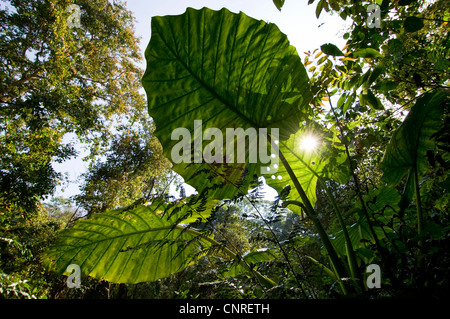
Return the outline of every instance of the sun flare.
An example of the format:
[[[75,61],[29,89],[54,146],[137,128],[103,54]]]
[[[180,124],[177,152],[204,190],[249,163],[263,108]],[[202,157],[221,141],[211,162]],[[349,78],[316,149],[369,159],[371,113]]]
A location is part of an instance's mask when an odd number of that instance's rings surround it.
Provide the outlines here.
[[[307,151],[311,151],[315,149],[317,147],[318,143],[317,138],[311,135],[306,135],[308,136],[303,137],[300,143],[300,148],[303,150]]]

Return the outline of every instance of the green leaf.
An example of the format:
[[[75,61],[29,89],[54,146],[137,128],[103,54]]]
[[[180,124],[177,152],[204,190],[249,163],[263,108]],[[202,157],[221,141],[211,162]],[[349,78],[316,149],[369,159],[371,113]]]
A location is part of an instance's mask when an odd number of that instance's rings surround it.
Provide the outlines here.
[[[312,257],[310,256],[305,256],[310,260],[311,260],[314,264],[318,266],[332,279],[337,281],[338,279],[335,273],[330,269]]]
[[[283,7],[285,0],[273,0],[273,1],[275,5],[278,9],[280,12],[282,7]]]
[[[369,211],[374,212],[382,212],[385,207],[389,207],[395,210],[400,200],[400,194],[396,190],[389,187],[380,187],[382,188],[375,189],[369,192],[369,194],[365,195],[364,198],[367,207]],[[361,208],[361,204],[362,203],[358,202],[355,207]],[[387,210],[385,208],[384,213],[387,215],[386,212]],[[385,216],[383,217],[389,217]]]
[[[367,224],[363,219],[360,225],[357,223],[347,226],[347,231],[354,250],[361,248],[363,248],[367,245],[366,241],[370,241],[373,242],[373,237]],[[346,247],[345,238],[342,230],[332,236],[332,242],[336,250],[341,257],[347,255]]]
[[[328,139],[325,129],[316,127],[314,129],[305,127],[300,130],[288,140],[280,143],[279,147],[281,152],[284,156],[291,167],[313,206],[316,200],[316,185],[319,177],[324,178],[331,178],[338,182],[343,183],[347,182],[349,177],[344,153],[339,153],[339,150],[333,147],[333,141]],[[298,192],[290,178],[285,166],[279,166],[277,173],[265,179],[267,184],[280,192],[289,184],[290,188],[289,200],[294,201],[303,202]],[[302,145],[305,137],[310,137],[316,139],[316,146],[310,150],[305,149]],[[291,204],[288,208],[297,213],[301,213],[301,208]]]
[[[431,237],[431,239],[435,240],[439,240],[443,239],[446,235],[447,234],[446,229],[432,221],[428,221],[425,225],[425,230],[424,228],[425,233]]]
[[[375,252],[372,250],[365,248],[360,248],[356,250],[357,254],[358,254],[363,257],[368,259],[369,261],[370,262],[375,255]]]
[[[335,56],[344,56],[344,54],[338,47],[333,44],[329,43],[325,43],[327,44],[323,44],[320,48],[322,52],[328,55]]]
[[[414,2],[417,2],[417,0],[399,0],[398,5],[401,6],[407,6]]]
[[[403,51],[404,50],[404,46],[402,42],[398,39],[390,39],[388,42],[388,49],[387,51],[392,55],[394,55]]]
[[[404,27],[405,31],[410,33],[418,31],[424,27],[424,25],[423,20],[417,17],[407,17],[404,22]]]
[[[270,261],[276,259],[277,257],[276,253],[271,250],[267,248],[263,248],[255,250],[243,255],[244,260],[249,263],[254,263],[266,261]]]
[[[361,106],[363,106],[367,105],[367,95],[362,92],[359,95],[359,102]]]
[[[369,194],[364,196],[365,204],[370,214],[379,221],[385,224],[389,222],[395,212],[400,199],[400,194],[394,189],[383,187],[383,188],[372,190]],[[357,222],[347,227],[347,231],[354,250],[358,250],[367,246],[367,242],[375,243],[375,240],[369,226],[366,218],[362,212],[361,203],[357,201],[354,208],[350,211],[353,214],[358,213],[359,217]],[[338,253],[342,256],[347,254],[345,237],[343,231],[341,230],[332,236],[332,241]],[[375,233],[378,239],[382,239],[386,237],[386,228],[384,231],[381,227],[372,225]]]
[[[334,12],[339,12],[341,8],[340,5],[341,4],[336,1],[329,1],[328,3],[330,7],[331,5],[332,10],[336,11]]]
[[[374,85],[372,88],[377,91],[381,91],[381,92],[385,93],[392,90],[396,89],[398,85],[396,82],[389,80],[383,80]]]
[[[380,101],[374,94],[371,90],[368,90],[367,97],[367,104],[372,108],[375,110],[383,110],[384,108],[383,104]]]
[[[352,53],[354,57],[371,58],[375,58],[380,56],[381,55],[377,50],[370,48],[364,48],[366,49],[361,49]]]
[[[198,10],[188,8],[184,14],[176,16],[152,17],[152,37],[146,51],[147,67],[142,82],[147,94],[149,114],[154,119],[156,126],[155,134],[161,142],[165,156],[171,159],[171,151],[180,141],[171,139],[172,132],[181,127],[191,133],[190,147],[194,139],[194,120],[202,120],[201,132],[202,136],[208,128],[219,128],[225,141],[226,128],[258,129],[263,128],[279,128],[280,140],[285,140],[299,129],[299,124],[308,114],[311,95],[307,73],[295,49],[275,25],[253,19],[243,13],[235,14],[225,9],[215,11],[205,8]],[[245,193],[255,174],[259,174],[261,163],[249,163],[249,147],[245,147],[246,163],[194,163],[192,157],[190,162],[173,163],[173,169],[199,192],[205,192],[218,199],[233,197],[240,192]],[[201,150],[211,142],[203,139]],[[224,145],[223,154],[229,153]]]
[[[426,152],[433,149],[435,144],[432,135],[438,131],[442,125],[442,116],[443,112],[442,103],[446,97],[445,93],[439,91],[434,93],[428,93],[417,100],[402,124],[393,134],[380,165],[383,172],[383,180],[392,186],[396,186],[404,176],[411,173],[413,169],[417,169],[418,177],[423,174],[427,166],[427,161]],[[413,192],[413,179],[409,178],[404,190],[407,190],[407,197],[411,200]]]
[[[341,95],[337,103],[336,107],[339,109],[341,109],[341,108],[344,104],[346,100],[347,96],[347,94],[345,93]]]
[[[392,222],[392,218],[394,214],[398,211],[400,200],[401,202],[401,196],[395,188],[391,187],[382,187],[377,189],[371,190],[368,194],[364,196],[364,200],[366,208],[371,216],[379,222],[386,225]],[[355,206],[357,210],[361,211],[361,203],[357,202]],[[359,221],[363,224],[367,226],[367,220],[364,218]]]
[[[49,268],[63,275],[68,265],[78,264],[83,274],[99,279],[120,283],[134,283],[152,281],[166,277],[183,269],[196,261],[204,254],[204,250],[211,245],[207,238],[179,225],[198,220],[205,220],[209,215],[213,203],[205,204],[202,200],[187,206],[182,203],[166,204],[159,200],[155,200],[150,206],[138,206],[130,210],[111,211],[95,215],[90,219],[78,221],[72,228],[61,233],[57,241],[46,253],[44,258]]]

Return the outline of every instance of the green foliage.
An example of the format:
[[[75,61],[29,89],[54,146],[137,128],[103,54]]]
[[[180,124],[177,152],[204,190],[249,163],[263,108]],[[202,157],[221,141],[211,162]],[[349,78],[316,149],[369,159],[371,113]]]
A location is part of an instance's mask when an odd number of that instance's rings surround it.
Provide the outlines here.
[[[416,32],[423,28],[424,26],[423,20],[421,18],[415,17],[407,17],[404,22],[404,24],[403,26],[406,32],[413,33],[411,32]]]
[[[320,48],[322,52],[328,55],[335,56],[344,56],[344,54],[338,47],[333,44],[329,43],[322,45]]]
[[[149,112],[156,124],[155,134],[161,142],[166,158],[171,158],[171,149],[178,141],[170,139],[172,132],[177,128],[184,128],[194,133],[194,119],[202,119],[202,134],[210,127],[221,128],[228,126],[245,130],[251,127],[256,129],[278,127],[281,140],[285,140],[298,130],[300,122],[308,112],[307,106],[310,99],[308,81],[305,70],[295,50],[275,25],[253,19],[242,13],[233,15],[226,9],[216,12],[209,9],[195,10],[189,8],[184,15],[166,17],[153,17],[152,22],[152,36],[146,53],[147,63],[147,70],[142,80],[148,98]],[[216,184],[216,189],[208,195],[217,198],[233,198],[238,192],[245,193],[255,174],[259,174],[260,163],[248,163],[249,148],[246,148],[246,163],[238,163],[196,164],[192,158],[190,163],[174,163],[173,169],[200,193]],[[227,156],[229,152],[224,145],[223,156]],[[208,143],[203,140],[202,151]],[[211,23],[205,24],[206,19]]]
[[[0,254],[0,299],[4,298],[13,299],[49,298],[51,294],[53,284],[57,282],[54,274],[48,273],[40,262],[40,256],[49,244],[55,239],[56,235],[62,226],[61,222],[55,220],[48,215],[40,204],[33,218],[18,218],[4,214],[0,215]]]
[[[196,262],[210,250],[221,250],[236,261],[236,265],[241,271],[250,271],[262,285],[275,286],[274,282],[251,269],[248,264],[267,260],[268,253],[258,252],[251,252],[241,259],[238,255],[212,238],[208,233],[201,233],[188,224],[206,222],[212,211],[215,201],[208,201],[196,196],[177,203],[168,204],[159,199],[154,199],[151,205],[145,206],[141,205],[96,215],[89,219],[79,221],[70,229],[62,233],[56,243],[49,248],[44,257],[45,262],[49,267],[58,273],[64,273],[68,265],[74,263],[80,266],[84,275],[88,275],[98,279],[121,283],[135,283],[158,280],[180,271]]]
[[[2,298],[42,298],[59,296],[62,277],[46,272],[38,257],[54,239],[58,232],[70,222],[79,217],[80,211],[68,208],[64,200],[58,199],[42,204],[44,198],[53,194],[57,186],[64,182],[63,176],[55,171],[52,164],[61,163],[77,155],[72,142],[67,142],[68,132],[76,136],[76,140],[86,143],[91,152],[88,159],[93,160],[97,156],[105,153],[111,145],[118,146],[118,137],[112,137],[111,125],[120,122],[129,124],[148,120],[143,96],[139,92],[140,69],[135,65],[142,59],[138,52],[138,41],[133,32],[134,18],[119,1],[78,1],[81,11],[81,28],[70,28],[67,22],[70,12],[65,11],[72,2],[64,0],[52,1],[4,1],[0,11],[0,150],[2,158],[0,162],[0,238],[4,238],[0,244],[0,265]],[[137,144],[130,136],[127,143],[122,143],[121,153],[122,159],[130,154],[141,156],[136,150]],[[160,151],[154,138],[143,153],[152,153],[153,163],[157,164]],[[148,155],[135,173],[148,172]],[[152,172],[155,176],[163,165],[161,161]],[[92,201],[84,200],[85,206],[93,206]],[[133,182],[140,178],[134,175]],[[163,177],[157,178],[162,184]],[[139,143],[146,137],[142,136]]]
[[[5,158],[2,180],[0,292],[7,298],[83,297],[256,298],[327,298],[342,295],[372,298],[414,296],[441,298],[449,293],[449,188],[448,47],[448,14],[441,0],[429,5],[421,1],[375,1],[381,8],[382,28],[371,28],[366,24],[368,2],[319,0],[316,4],[316,16],[333,12],[353,23],[344,36],[348,43],[341,49],[328,42],[312,52],[305,52],[304,63],[277,26],[226,10],[188,9],[183,15],[152,18],[152,37],[146,52],[147,68],[142,80],[148,99],[148,109],[155,126],[143,116],[143,98],[135,91],[134,40],[126,27],[132,20],[119,4],[82,2],[85,28],[105,38],[105,47],[95,54],[86,49],[91,45],[82,30],[68,30],[65,22],[64,1],[48,8],[41,1],[30,4],[16,0],[19,14],[2,11],[2,38],[14,43],[13,54],[1,58],[12,61],[32,47],[36,51],[33,63],[21,60],[4,67],[1,80],[3,129],[16,133],[2,135]],[[267,175],[266,183],[279,191],[276,200],[270,204],[261,200],[259,179],[261,163],[248,162],[237,164],[207,163],[173,163],[173,169],[198,191],[197,195],[176,200],[167,196],[167,161],[161,154],[156,136],[169,160],[174,143],[170,134],[178,127],[193,132],[195,119],[202,119],[202,134],[209,128],[280,128],[280,139],[272,144],[281,152],[278,173]],[[72,224],[59,199],[45,206],[51,217],[35,203],[54,186],[50,159],[63,160],[73,155],[70,145],[61,145],[62,135],[75,130],[85,140],[101,135],[92,155],[106,155],[94,161],[84,179],[82,194],[74,200],[89,214]],[[28,43],[35,33],[26,27],[23,38],[14,26],[25,26],[46,16],[54,18],[56,33],[48,33],[48,52],[40,37]],[[66,267],[73,262],[82,267],[84,287],[77,292],[51,288],[61,284]],[[366,267],[373,262],[382,268],[382,289],[370,289],[365,285]],[[97,119],[109,119],[116,109],[124,121],[113,135]],[[61,72],[61,84],[50,74],[45,81],[29,72],[39,72],[41,63],[46,69]],[[315,136],[318,146],[311,152],[299,147],[305,135]],[[104,83],[92,73],[102,62],[109,79]],[[41,268],[40,256],[55,273],[51,275]],[[30,216],[24,205],[42,213]],[[98,21],[91,21],[93,13],[102,9]],[[127,57],[119,60],[114,54],[114,49]],[[29,281],[26,272],[40,273]],[[280,11],[285,1],[273,1]],[[117,68],[127,76],[116,77]],[[63,225],[66,229],[53,241]]]
[[[295,50],[280,31],[275,26],[247,17],[243,13],[233,14],[225,9],[217,12],[209,9],[195,10],[189,8],[184,15],[153,18],[152,24],[152,37],[146,52],[147,70],[142,80],[147,93],[150,114],[156,121],[156,133],[168,158],[175,143],[171,137],[174,130],[181,127],[191,132],[195,132],[194,120],[208,114],[207,121],[202,127],[202,134],[208,127],[223,128],[230,124],[241,129],[278,128],[280,137],[278,141],[268,139],[272,145],[282,142],[298,131],[300,121],[305,120],[310,110],[308,106],[310,95],[306,72]],[[227,158],[229,153],[227,144],[218,164],[195,163],[195,158],[187,163],[174,163],[174,168],[184,179],[201,193],[216,186],[214,193],[207,195],[220,199],[234,197],[238,191],[244,194],[251,177],[258,173],[260,166],[250,162],[250,157],[246,151],[246,163],[239,164],[221,163],[224,153]],[[313,209],[314,198],[309,198],[283,153],[278,154],[286,170],[281,179],[290,177],[308,216],[312,218],[321,238],[340,277],[345,277],[345,271]],[[317,177],[309,175],[307,188],[313,193]],[[224,50],[227,42],[235,43],[231,50]],[[202,33],[189,31],[201,28],[208,28]],[[174,113],[179,115],[173,121],[167,116]],[[211,35],[218,32],[221,36],[211,39]],[[205,69],[214,69],[213,73],[206,73]],[[212,22],[205,26],[204,19]],[[193,27],[185,28],[186,23]],[[269,186],[274,183],[269,179]],[[170,33],[163,30],[170,29]]]
[[[73,146],[62,141],[66,133],[73,132],[83,141],[92,145],[92,154],[98,153],[100,146],[108,140],[108,128],[114,116],[128,117],[141,107],[137,101],[141,98],[138,84],[139,70],[135,65],[139,60],[137,40],[132,31],[133,17],[118,1],[112,4],[107,1],[83,1],[77,2],[81,9],[81,28],[70,28],[67,23],[69,14],[66,10],[71,1],[51,1],[7,1],[0,13],[1,28],[0,78],[1,130],[0,141],[2,156],[0,182],[1,206],[20,205],[29,214],[35,210],[35,205],[43,196],[52,194],[60,178],[51,165],[53,161],[62,162],[75,155]]]
[[[142,117],[141,122],[136,122],[129,125],[122,125],[116,128],[118,133],[113,137],[104,157],[92,163],[87,172],[81,176],[83,183],[80,188],[81,193],[74,196],[74,200],[83,211],[90,216],[97,213],[130,205],[136,201],[150,198],[156,194],[164,194],[168,192],[169,184],[174,179],[170,177],[171,173],[168,160],[162,156],[161,146],[153,134],[153,123]]]
[[[65,197],[57,196],[59,197],[54,197],[48,202],[44,203],[44,207],[48,214],[50,218],[60,223],[64,223],[68,224],[73,219],[79,215],[79,212],[73,208],[73,203],[71,199],[63,198]]]
[[[306,125],[295,134],[293,134],[289,140],[281,142],[279,147],[280,151],[285,157],[305,191],[311,204],[314,205],[316,200],[316,186],[319,179],[333,179],[341,183],[345,183],[349,179],[348,170],[346,164],[346,157],[339,145],[339,140],[334,136],[332,132],[325,130],[315,123],[310,125]],[[280,193],[288,184],[290,187],[289,200],[302,202],[303,201],[298,191],[292,181],[285,167],[280,165],[277,174],[268,178],[267,183]],[[302,142],[304,138],[312,135],[317,141],[313,150],[302,148]],[[295,212],[300,213],[302,209],[301,207],[289,207]]]
[[[84,275],[89,275],[98,279],[107,280],[111,282],[132,283],[151,281],[166,277],[185,268],[202,255],[204,250],[210,246],[209,242],[188,228],[179,225],[190,223],[198,219],[205,220],[212,208],[200,201],[195,205],[186,206],[182,203],[167,205],[156,199],[150,206],[138,206],[134,208],[98,214],[87,220],[82,220],[77,223],[69,230],[61,234],[57,243],[50,248],[45,259],[58,273],[63,273],[69,264],[74,263],[79,265]]]
[[[436,157],[441,158],[448,156],[448,147],[443,145],[439,148],[437,141],[449,145],[440,134],[448,127],[447,120],[448,72],[442,68],[448,59],[448,10],[442,0],[429,5],[418,1],[380,1],[382,24],[381,29],[369,28],[366,22],[366,3],[345,1],[317,1],[316,16],[324,11],[337,13],[344,19],[352,18],[353,25],[344,35],[348,43],[342,50],[344,56],[337,59],[327,45],[322,46],[322,52],[305,52],[305,65],[309,71],[314,98],[312,102],[316,107],[315,117],[325,117],[324,125],[334,127],[347,151],[349,165],[353,175],[348,196],[356,198],[356,204],[351,202],[345,216],[349,238],[360,260],[378,262],[388,269],[394,264],[400,269],[398,273],[386,272],[388,290],[394,294],[427,292],[437,296],[445,291],[445,281],[430,279],[422,265],[433,260],[434,252],[446,247],[446,243],[431,243],[428,236],[443,239],[447,237],[441,227],[447,223],[447,214],[440,215],[435,235],[425,231],[427,223],[436,217],[437,203],[445,202],[445,191],[438,187],[431,202],[429,193],[423,189],[425,181],[435,180],[437,167]],[[337,229],[333,243],[340,256],[348,255],[342,223],[331,225]],[[404,116],[403,110],[414,105],[404,122],[391,138],[392,130],[398,126]],[[389,192],[396,197],[396,203],[379,201]],[[408,271],[414,273],[416,280],[407,280]],[[386,166],[386,163],[403,163],[402,167]],[[380,169],[384,170],[384,179],[390,182],[386,189]],[[421,169],[415,174],[410,170],[416,166]],[[447,167],[447,162],[440,160],[441,167]],[[427,198],[426,209],[422,199],[423,195]],[[406,181],[401,178],[409,172],[409,177]],[[438,179],[445,179],[441,172]],[[417,220],[412,217],[415,209]],[[332,99],[337,96],[337,105]],[[410,231],[418,225],[417,231]],[[383,190],[379,195],[377,189]],[[440,269],[439,261],[436,267]]]
[[[274,3],[277,8],[277,9],[281,11],[282,6],[283,7],[285,0],[273,0]]]

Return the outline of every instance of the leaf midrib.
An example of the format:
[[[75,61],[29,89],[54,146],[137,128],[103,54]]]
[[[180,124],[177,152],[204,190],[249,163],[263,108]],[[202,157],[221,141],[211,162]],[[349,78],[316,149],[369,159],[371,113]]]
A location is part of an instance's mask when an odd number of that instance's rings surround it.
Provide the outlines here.
[[[164,43],[167,49],[175,56],[177,60],[189,73],[197,82],[226,107],[232,111],[238,116],[253,127],[258,129],[260,126],[242,113],[235,106],[230,103],[224,98],[218,94],[215,90],[206,83],[198,76],[196,74],[181,58],[177,52],[169,46],[160,29],[158,31],[160,35],[160,38]],[[169,24],[172,36],[175,40],[175,38],[173,27],[169,21],[168,25]],[[217,68],[217,65],[214,66]]]
[[[55,247],[73,247],[66,250],[65,252],[70,251],[74,249],[83,249],[89,246],[96,245],[103,242],[108,241],[113,241],[121,238],[134,236],[146,233],[155,232],[170,229],[177,229],[181,231],[186,228],[179,225],[171,225],[162,227],[148,229],[139,231],[135,231],[128,233],[123,233],[112,237],[108,237],[94,241],[90,240],[88,244],[72,246],[74,245],[58,245]],[[88,240],[87,238],[79,236],[72,236],[64,235],[63,238],[68,238]],[[89,229],[78,229],[85,232],[95,233],[99,233]],[[106,225],[99,224],[99,226],[103,227]]]

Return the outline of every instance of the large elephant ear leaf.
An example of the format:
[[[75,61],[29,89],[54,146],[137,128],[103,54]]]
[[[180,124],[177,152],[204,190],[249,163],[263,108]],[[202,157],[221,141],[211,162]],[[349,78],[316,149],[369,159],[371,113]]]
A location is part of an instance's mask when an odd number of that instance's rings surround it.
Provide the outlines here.
[[[423,174],[427,166],[427,162],[426,151],[434,149],[435,142],[432,135],[439,131],[442,125],[443,103],[446,98],[446,94],[442,92],[438,91],[434,93],[429,93],[418,99],[401,125],[394,133],[386,150],[382,161],[380,165],[383,172],[383,180],[387,182],[390,186],[395,186],[401,181],[404,176],[409,175],[405,188],[404,196],[410,201],[414,192],[412,175],[416,170],[419,177]]]
[[[324,180],[331,179],[339,183],[344,184],[348,182],[350,176],[347,163],[347,158],[343,150],[338,147],[339,142],[336,137],[329,131],[317,124],[302,127],[297,133],[293,135],[287,140],[279,143],[279,149],[286,159],[304,190],[311,204],[314,206],[317,198],[316,193],[316,186],[319,178]],[[267,184],[272,187],[280,193],[288,184],[290,188],[290,191],[288,200],[302,202],[301,197],[290,178],[286,168],[280,165],[278,170],[274,175],[269,175],[266,179]],[[310,149],[305,145],[305,140],[314,139],[316,145]],[[298,206],[292,205],[288,207],[295,212],[300,214],[301,210]]]
[[[147,96],[149,113],[156,123],[155,134],[162,144],[165,156],[172,160],[174,169],[192,186],[200,192],[208,191],[208,196],[220,199],[234,197],[240,188],[244,193],[255,174],[259,174],[261,164],[260,160],[249,162],[250,147],[245,147],[245,162],[225,160],[228,151],[224,142],[226,138],[226,129],[255,129],[257,133],[263,128],[279,130],[279,140],[286,140],[299,129],[299,123],[307,116],[311,95],[307,73],[295,49],[275,25],[253,19],[242,13],[236,14],[224,9],[215,11],[205,8],[198,10],[188,8],[184,14],[176,16],[153,17],[151,39],[146,52],[147,68],[142,80]],[[211,143],[223,146],[223,153],[215,153],[216,159],[225,159],[207,163],[200,157],[200,162],[194,158]],[[183,150],[183,161],[174,160],[172,153],[174,149]],[[205,132],[214,132],[209,138],[197,139],[205,136]]]
[[[55,243],[47,250],[43,257],[48,268],[60,274],[65,273],[67,267],[71,264],[78,265],[83,275],[88,275],[94,278],[119,283],[133,283],[154,281],[180,271],[194,263],[206,253],[206,249],[211,245],[206,236],[201,236],[186,225],[195,221],[205,221],[210,215],[214,202],[206,202],[193,197],[188,206],[183,203],[165,203],[161,200],[155,199],[151,205],[145,206],[141,205],[128,210],[109,211],[101,214],[95,215],[91,219],[77,221],[73,227],[62,232]]]

